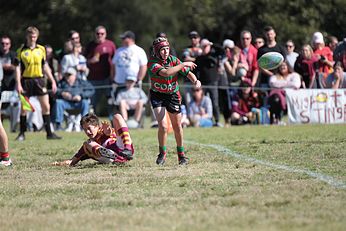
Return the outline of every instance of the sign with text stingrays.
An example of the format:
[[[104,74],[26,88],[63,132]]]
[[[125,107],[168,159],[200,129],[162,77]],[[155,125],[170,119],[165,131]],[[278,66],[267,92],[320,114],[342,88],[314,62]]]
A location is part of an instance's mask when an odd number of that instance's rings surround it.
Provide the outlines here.
[[[301,89],[297,90],[289,89],[285,89],[286,93],[286,97],[289,123],[295,124],[298,123],[306,124],[309,123],[332,124],[341,123],[346,123],[346,89]]]

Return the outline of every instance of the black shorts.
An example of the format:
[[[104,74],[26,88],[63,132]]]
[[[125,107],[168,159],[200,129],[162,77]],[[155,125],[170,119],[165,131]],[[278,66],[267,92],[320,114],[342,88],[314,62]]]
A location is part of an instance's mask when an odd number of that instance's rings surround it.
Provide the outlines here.
[[[47,78],[43,77],[39,77],[37,78],[22,78],[21,81],[22,87],[24,91],[24,95],[28,97],[33,96],[40,96],[48,94],[47,87]]]
[[[150,100],[153,108],[161,107],[165,107],[168,112],[173,113],[180,113],[181,111],[181,96],[179,91],[176,91],[178,92],[172,94],[168,94],[157,92],[150,90]]]

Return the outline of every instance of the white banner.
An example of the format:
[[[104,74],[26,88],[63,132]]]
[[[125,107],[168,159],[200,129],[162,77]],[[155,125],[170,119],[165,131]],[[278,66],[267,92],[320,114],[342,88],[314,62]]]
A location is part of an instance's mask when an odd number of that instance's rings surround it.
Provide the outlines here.
[[[301,89],[297,90],[289,89],[285,89],[286,93],[286,97],[288,113],[289,123],[316,123],[325,124],[342,123],[346,123],[346,89]]]

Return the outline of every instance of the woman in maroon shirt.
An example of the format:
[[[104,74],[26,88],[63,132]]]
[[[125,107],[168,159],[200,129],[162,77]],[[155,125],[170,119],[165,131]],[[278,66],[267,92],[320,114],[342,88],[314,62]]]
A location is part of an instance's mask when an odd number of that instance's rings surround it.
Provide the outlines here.
[[[318,69],[318,65],[319,57],[313,53],[313,51],[310,45],[306,44],[307,45],[303,45],[301,53],[298,57],[294,67],[294,70],[302,76],[302,88],[317,88],[318,86],[316,76],[316,70]]]

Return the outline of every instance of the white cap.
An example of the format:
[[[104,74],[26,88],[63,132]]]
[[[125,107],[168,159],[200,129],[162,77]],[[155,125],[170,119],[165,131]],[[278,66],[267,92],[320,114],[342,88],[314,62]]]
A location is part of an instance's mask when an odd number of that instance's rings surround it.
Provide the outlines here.
[[[313,34],[312,41],[314,43],[324,43],[324,39],[322,33],[320,32],[316,32]]]
[[[77,72],[75,68],[71,67],[69,67],[65,73],[66,76],[75,75],[77,74]]]
[[[207,39],[202,39],[200,43],[201,47],[204,47],[208,45],[212,45],[214,44]]]
[[[234,46],[234,41],[229,39],[227,39],[223,41],[223,48],[232,48],[230,49],[234,48],[235,44]]]

